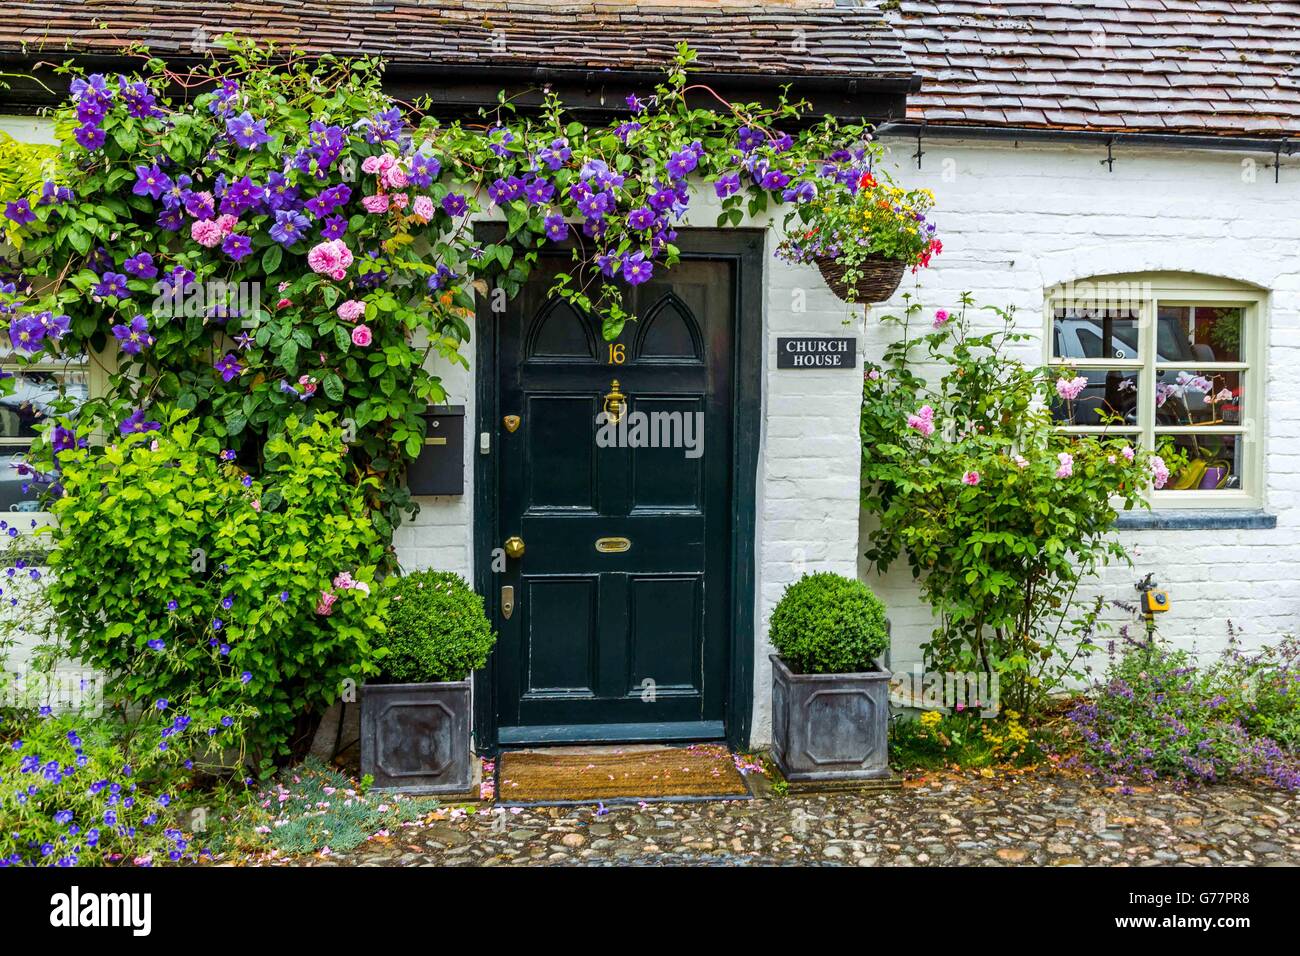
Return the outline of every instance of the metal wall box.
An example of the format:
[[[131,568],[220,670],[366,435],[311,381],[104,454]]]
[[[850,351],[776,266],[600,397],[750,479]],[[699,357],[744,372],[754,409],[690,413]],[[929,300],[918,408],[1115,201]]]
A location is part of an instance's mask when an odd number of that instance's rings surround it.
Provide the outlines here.
[[[426,434],[423,446],[416,460],[409,465],[406,485],[413,496],[464,495],[464,476],[465,466],[464,439],[465,405],[452,406],[432,406],[426,413]]]

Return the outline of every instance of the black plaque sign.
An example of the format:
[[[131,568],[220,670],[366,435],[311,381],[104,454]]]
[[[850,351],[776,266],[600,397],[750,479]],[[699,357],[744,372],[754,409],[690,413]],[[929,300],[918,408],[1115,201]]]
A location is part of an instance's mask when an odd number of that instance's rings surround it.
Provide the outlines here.
[[[777,369],[850,369],[856,367],[856,337],[817,337],[808,336],[804,337],[777,337]]]

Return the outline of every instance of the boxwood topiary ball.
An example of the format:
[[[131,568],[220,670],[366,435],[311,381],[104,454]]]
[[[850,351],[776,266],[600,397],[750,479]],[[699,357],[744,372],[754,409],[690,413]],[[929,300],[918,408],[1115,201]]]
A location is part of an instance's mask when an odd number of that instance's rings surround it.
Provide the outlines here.
[[[775,649],[795,672],[812,674],[865,672],[876,669],[875,661],[889,646],[884,605],[865,584],[832,573],[806,575],[788,588],[771,615],[770,640]]]
[[[388,631],[377,643],[391,652],[382,661],[384,679],[393,683],[443,682],[464,680],[474,670],[483,666],[495,642],[495,635],[485,614],[483,600],[458,575],[448,572],[422,571],[400,577],[393,582],[387,621]]]

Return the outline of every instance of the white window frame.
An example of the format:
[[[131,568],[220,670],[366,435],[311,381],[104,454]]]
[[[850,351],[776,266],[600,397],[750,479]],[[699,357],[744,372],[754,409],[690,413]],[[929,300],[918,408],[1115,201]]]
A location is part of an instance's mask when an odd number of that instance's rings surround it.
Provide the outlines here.
[[[107,389],[109,377],[115,372],[118,354],[116,349],[107,349],[102,352],[89,354],[84,362],[74,362],[67,358],[57,357],[44,358],[38,365],[21,365],[10,360],[14,354],[6,342],[0,352],[0,368],[13,375],[36,368],[46,369],[55,372],[68,372],[84,370],[87,376],[87,398],[91,399],[104,395]],[[0,510],[0,519],[7,520],[13,527],[17,521],[20,533],[27,533],[27,519],[36,520],[37,526],[53,521],[53,513],[47,510],[19,511]],[[10,449],[24,449],[30,447],[32,439],[20,437],[8,438],[0,436],[0,454],[11,454]],[[101,436],[95,435],[89,436],[93,440]]]
[[[1133,435],[1145,449],[1154,449],[1158,434],[1232,434],[1242,436],[1242,488],[1219,490],[1163,490],[1150,492],[1149,501],[1154,509],[1260,510],[1264,505],[1265,474],[1266,344],[1268,324],[1268,292],[1230,280],[1192,274],[1162,272],[1106,275],[1077,280],[1072,286],[1102,288],[1106,283],[1141,291],[1139,307],[1139,357],[1135,359],[1100,358],[1064,360],[1054,356],[1054,312],[1068,303],[1071,286],[1049,288],[1045,297],[1044,362],[1057,369],[1135,371],[1138,376],[1138,426],[1061,425],[1060,430],[1069,434]],[[1240,374],[1242,398],[1239,425],[1178,427],[1155,425],[1155,378],[1157,370],[1233,371]],[[1237,308],[1242,310],[1241,362],[1158,362],[1156,357],[1157,317],[1160,305]]]

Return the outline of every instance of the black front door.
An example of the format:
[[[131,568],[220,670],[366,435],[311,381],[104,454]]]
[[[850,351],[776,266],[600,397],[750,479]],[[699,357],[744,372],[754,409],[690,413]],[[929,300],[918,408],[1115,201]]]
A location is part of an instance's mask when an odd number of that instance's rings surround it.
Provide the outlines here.
[[[496,321],[496,420],[493,425],[497,496],[494,549],[517,537],[524,545],[519,558],[497,553],[491,587],[513,589],[513,611],[505,618],[501,593],[494,595],[500,637],[495,661],[498,738],[502,743],[596,740],[703,739],[724,736],[730,631],[733,350],[737,305],[737,260],[692,258],[627,293],[626,306],[636,317],[613,343],[602,339],[598,322],[547,294],[554,273],[572,265],[566,254],[541,263],[527,286]],[[597,418],[608,408],[620,414],[617,425]]]

